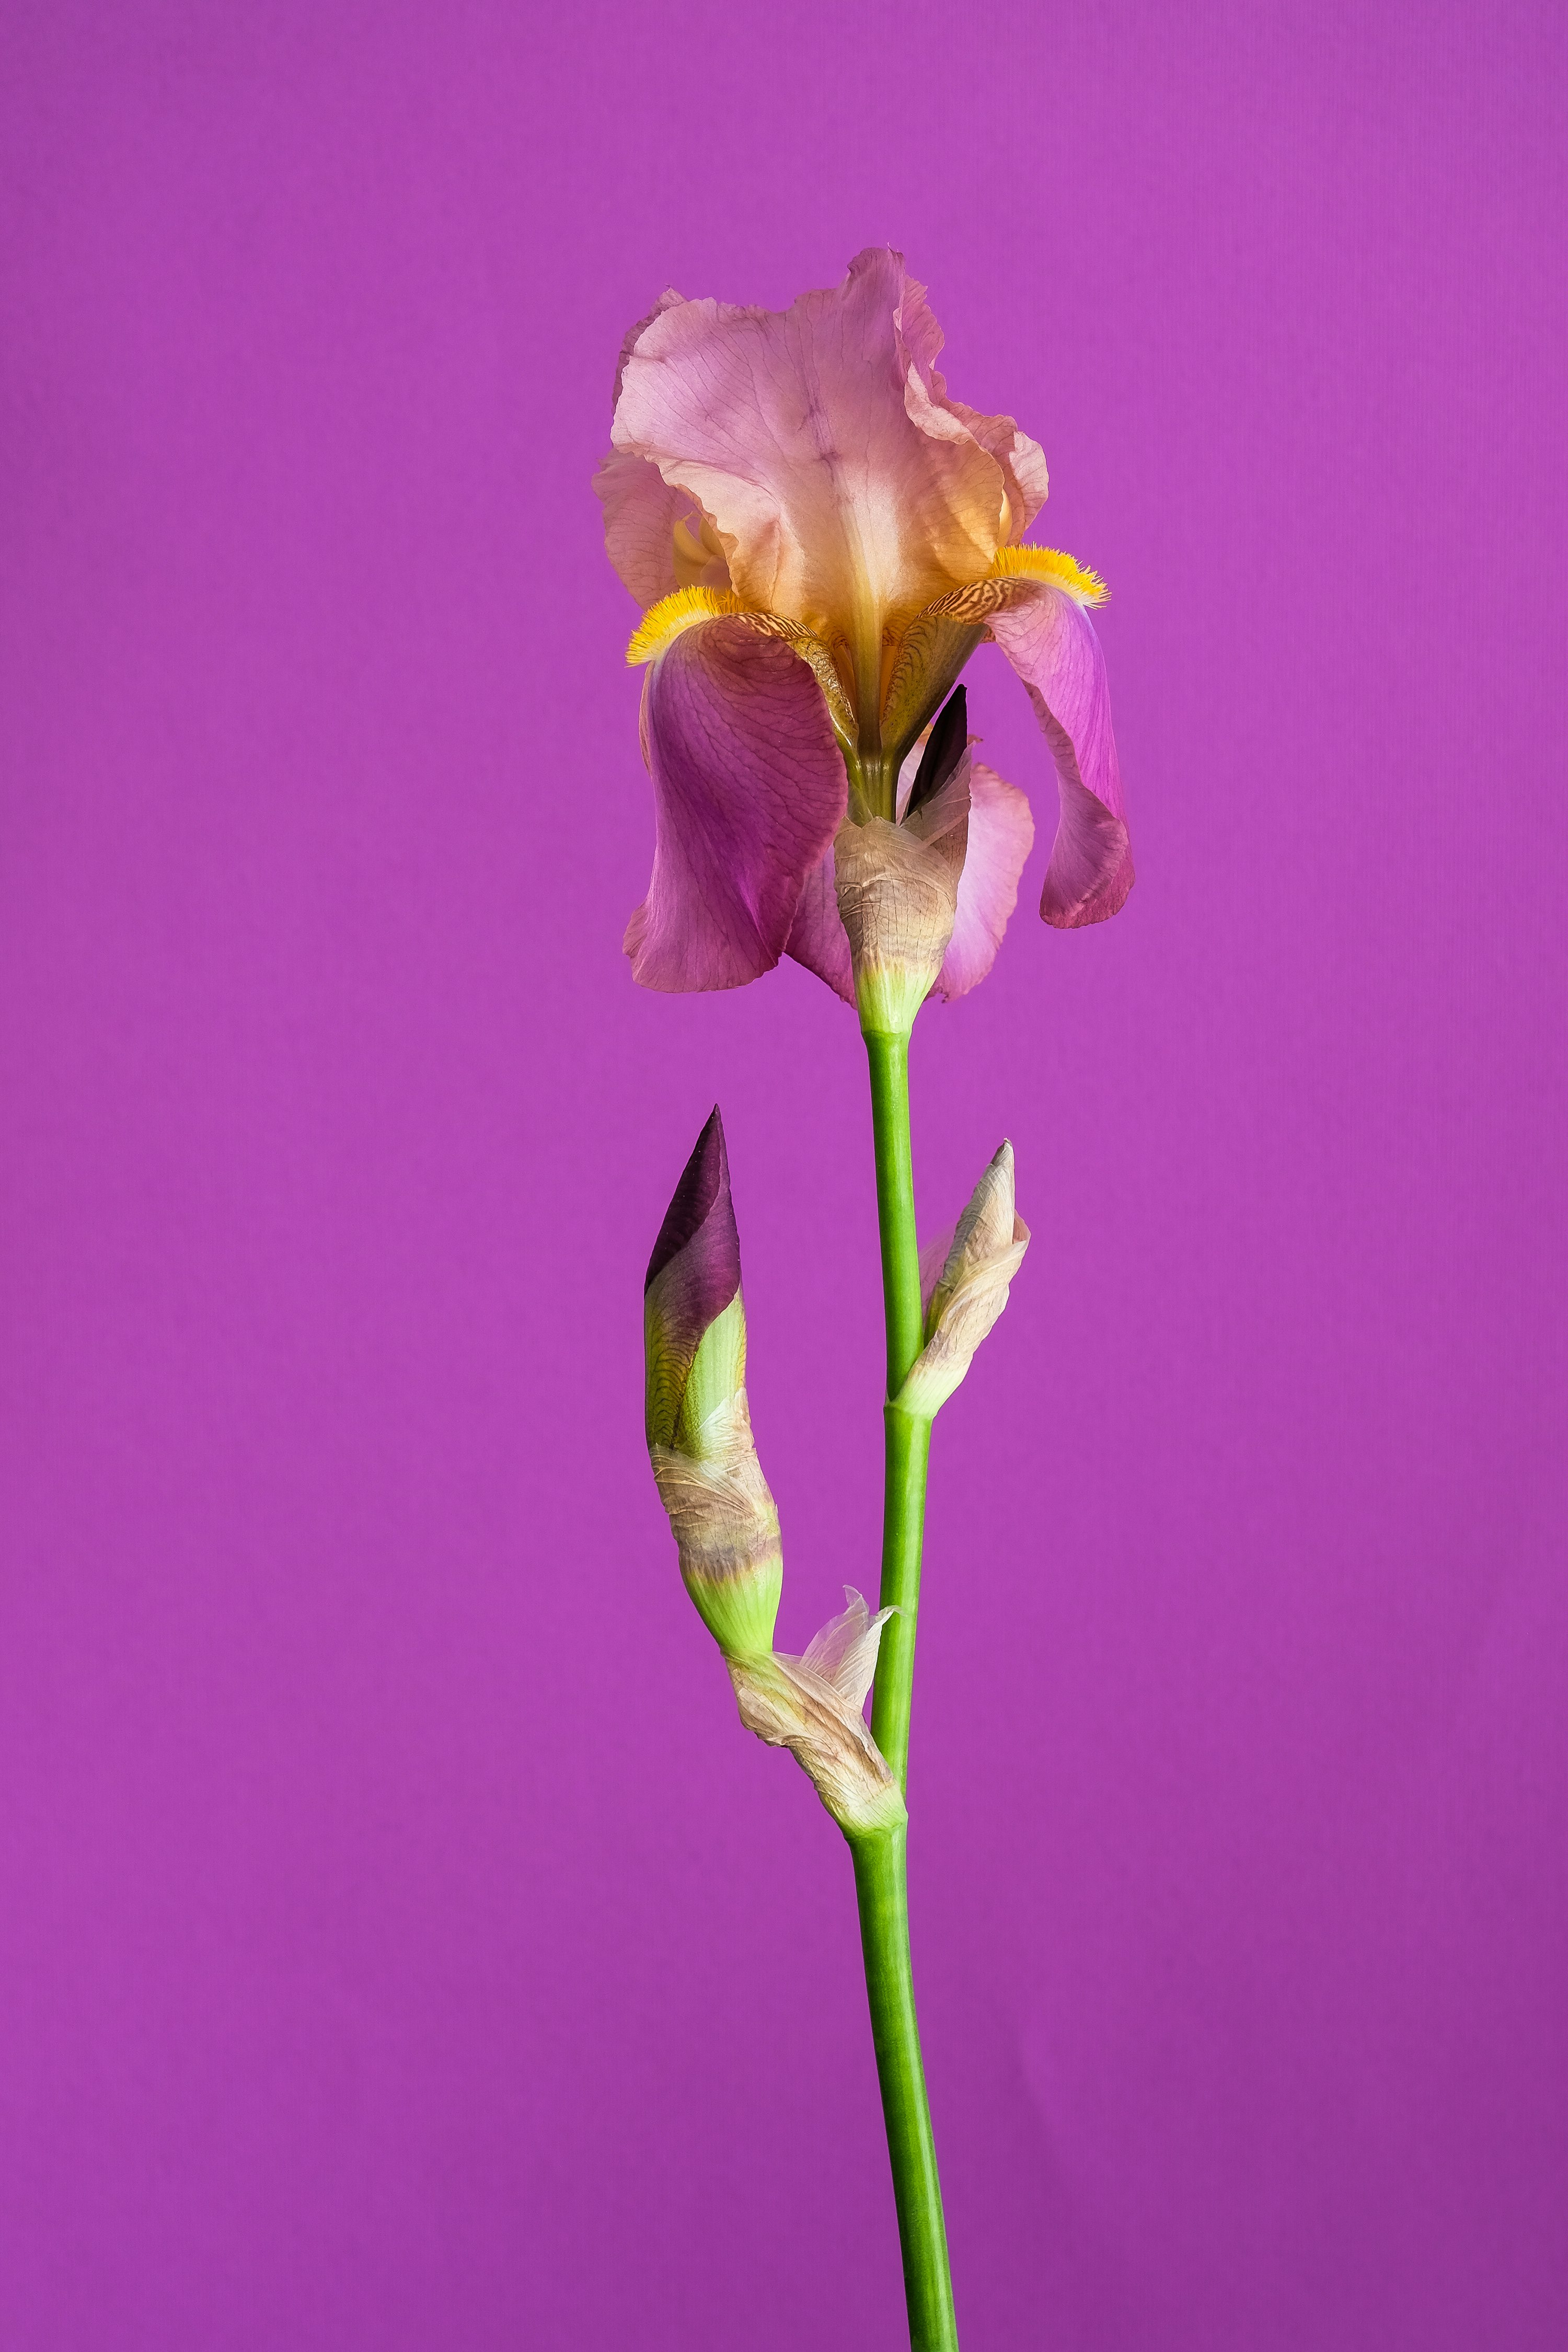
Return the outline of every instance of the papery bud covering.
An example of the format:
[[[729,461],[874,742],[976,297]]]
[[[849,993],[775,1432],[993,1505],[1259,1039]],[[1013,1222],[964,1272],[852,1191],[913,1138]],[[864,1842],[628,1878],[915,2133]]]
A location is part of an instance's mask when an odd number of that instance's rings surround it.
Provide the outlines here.
[[[801,1658],[784,1654],[729,1660],[742,1722],[768,1744],[790,1748],[814,1782],[824,1806],[849,1836],[863,1835],[891,1828],[908,1818],[902,1795],[860,1712],[874,1675],[882,1629],[892,1610],[870,1613],[861,1594],[846,1587],[847,1610],[822,1628]]]
[[[911,788],[908,809],[898,824],[880,818],[842,825],[835,843],[835,883],[839,915],[848,939],[857,999],[863,1030],[908,1035],[921,1003],[937,980],[953,931],[959,885],[965,861],[970,808],[970,771],[963,689],[958,690],[933,727]]]
[[[1030,1238],[1029,1230],[1016,1212],[1014,1157],[1011,1145],[1005,1142],[986,1169],[953,1233],[921,1253],[922,1286],[926,1293],[925,1345],[895,1402],[899,1408],[917,1417],[929,1420],[963,1381],[976,1349],[1000,1316]]]
[[[680,1179],[654,1249],[645,1286],[646,1421],[650,1460],[677,1543],[682,1576],[692,1600],[728,1659],[769,1654],[783,1582],[778,1517],[755,1452],[744,1386],[746,1340],[738,1243],[721,1117],[715,1108]]]

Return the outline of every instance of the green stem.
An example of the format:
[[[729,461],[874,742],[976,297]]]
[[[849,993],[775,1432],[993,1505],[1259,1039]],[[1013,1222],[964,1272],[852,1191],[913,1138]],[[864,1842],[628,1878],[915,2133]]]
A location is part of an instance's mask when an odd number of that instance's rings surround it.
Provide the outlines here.
[[[885,1405],[885,1487],[880,1605],[899,1610],[883,1633],[873,1699],[872,1733],[901,1787],[906,1789],[910,1717],[918,1613],[930,1424],[902,1412],[893,1402],[924,1342],[913,1194],[908,1082],[908,1039],[900,1035],[869,1033],[866,1039],[869,1063],[887,1339],[887,1402]]]
[[[887,1335],[888,1396],[896,1396],[922,1346],[923,1326],[913,1194],[908,1081],[908,1038],[872,1031],[866,1035],[871,1086],[875,1161]]]
[[[905,2283],[911,2352],[959,2352],[933,2135],[921,2062],[910,1967],[905,1868],[906,1827],[851,1841],[875,2053],[889,2149]]]
[[[885,1498],[880,1604],[899,1610],[884,1629],[873,1698],[872,1733],[901,1787],[905,1787],[930,1433],[930,1423],[911,1417],[893,1403],[924,1341],[913,1194],[909,1108],[907,1036],[868,1032],[887,1337],[888,1401],[885,1405]],[[957,2352],[957,2336],[938,2172],[914,2001],[907,1915],[906,1830],[901,1828],[852,1843],[869,2007],[897,2206],[912,2352]]]

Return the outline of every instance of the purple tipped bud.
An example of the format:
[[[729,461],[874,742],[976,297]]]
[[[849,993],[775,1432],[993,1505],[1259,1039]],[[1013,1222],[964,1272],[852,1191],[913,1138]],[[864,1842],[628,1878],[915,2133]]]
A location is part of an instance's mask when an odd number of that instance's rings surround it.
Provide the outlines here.
[[[740,1254],[721,1114],[716,1105],[685,1167],[656,1241],[645,1282],[645,1325],[647,1339],[647,1430],[649,1444],[675,1444],[693,1364],[704,1336],[737,1297],[741,1282]]]
[[[646,1416],[650,1459],[676,1540],[686,1587],[727,1658],[768,1654],[783,1578],[777,1515],[756,1457],[744,1389],[746,1343],[738,1243],[721,1117],[716,1107],[687,1163],[655,1245],[645,1286]]]
[[[716,1104],[686,1164],[658,1235],[645,1278],[645,1294],[670,1261],[686,1248],[716,1209],[719,1213],[720,1227],[733,1278],[721,1304],[727,1304],[740,1280],[739,1245],[731,1205],[727,1155],[720,1108]]]

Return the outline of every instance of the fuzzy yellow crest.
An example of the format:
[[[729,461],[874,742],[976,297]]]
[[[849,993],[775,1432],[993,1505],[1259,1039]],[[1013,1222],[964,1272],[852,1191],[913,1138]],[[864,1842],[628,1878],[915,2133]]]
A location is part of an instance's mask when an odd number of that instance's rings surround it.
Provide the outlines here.
[[[628,644],[626,659],[629,666],[642,666],[653,660],[684,630],[712,619],[743,612],[747,609],[734,591],[691,585],[671,593],[648,608]]]
[[[1071,555],[1060,551],[1017,545],[999,548],[992,568],[992,578],[1019,577],[1039,579],[1068,593],[1083,605],[1103,603],[1110,593],[1105,583],[1094,571],[1080,566]]]

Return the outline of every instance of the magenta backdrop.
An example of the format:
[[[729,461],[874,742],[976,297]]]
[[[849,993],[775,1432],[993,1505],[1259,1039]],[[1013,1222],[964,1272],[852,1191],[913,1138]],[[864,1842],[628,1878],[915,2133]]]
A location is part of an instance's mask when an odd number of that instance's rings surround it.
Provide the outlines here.
[[[618,950],[652,842],[619,587],[589,497],[619,337],[663,286],[780,305],[886,238],[931,286],[955,392],[1038,435],[1057,482],[1044,532],[1109,575],[1106,639],[1142,880],[1114,924],[1063,937],[1021,913],[984,990],[921,1024],[915,1131],[926,1223],[950,1217],[1004,1132],[1037,1239],[1005,1319],[939,1426],[911,1787],[916,1958],[968,2352],[1555,2352],[1568,2339],[1564,1486],[1563,11],[1513,6],[479,7],[12,3],[4,85],[4,1578],[0,1654],[0,2338],[8,2352],[780,2352],[898,2347],[902,2304],[845,1853],[798,1772],[741,1733],[719,1660],[683,1596],[640,1443],[639,1276],[675,1175],[715,1095],[727,1116],[752,1312],[754,1413],[786,1531],[785,1645],[875,1573],[879,1338],[864,1071],[851,1017],[798,969],[721,999],[639,994]],[[981,656],[970,707],[994,764],[1050,804],[1041,743],[1000,657]]]

